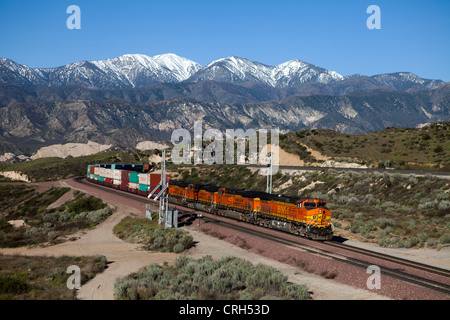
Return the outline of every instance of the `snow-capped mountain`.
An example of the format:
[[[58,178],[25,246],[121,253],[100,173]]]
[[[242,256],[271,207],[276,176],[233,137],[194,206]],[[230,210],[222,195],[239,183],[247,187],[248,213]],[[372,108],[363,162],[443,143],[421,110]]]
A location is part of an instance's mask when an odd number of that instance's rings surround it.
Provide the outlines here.
[[[8,59],[4,58],[0,59],[0,82],[31,87],[72,86],[79,86],[91,88],[124,88],[143,87],[152,83],[178,83],[188,78],[200,69],[201,65],[190,60],[173,54],[165,54],[152,57],[140,54],[127,54],[116,58],[97,61],[86,61],[70,64],[55,68],[38,69],[18,64]]]
[[[199,64],[188,59],[170,53],[151,57],[140,54],[128,54],[112,59],[78,62],[55,68],[31,68],[25,65],[18,64],[6,58],[0,58],[0,83],[33,88],[39,87],[72,86],[101,89],[109,89],[140,88],[159,83],[198,83],[204,81],[212,81],[236,85],[244,83],[254,83],[278,89],[289,88],[301,89],[297,94],[305,93],[326,94],[338,94],[352,92],[359,90],[381,89],[405,91],[409,89],[431,89],[444,81],[423,79],[411,73],[404,72],[376,75],[371,77],[356,75],[345,77],[334,71],[330,71],[296,59],[274,66],[270,66],[243,58],[232,56],[216,60],[203,67]]]
[[[407,90],[411,85],[415,85],[420,86],[427,89],[430,89],[444,83],[440,80],[435,80],[425,79],[421,78],[414,74],[409,72],[399,72],[395,73],[390,73],[377,75],[370,77],[375,80],[380,84],[391,86],[395,86],[401,90]]]
[[[344,77],[333,71],[326,70],[296,59],[284,63],[276,66],[269,66],[240,57],[231,56],[226,58],[215,60],[203,68],[187,80],[194,82],[208,80],[233,83],[252,82],[259,82],[273,87],[280,88],[291,86],[308,82],[327,83],[344,79]]]

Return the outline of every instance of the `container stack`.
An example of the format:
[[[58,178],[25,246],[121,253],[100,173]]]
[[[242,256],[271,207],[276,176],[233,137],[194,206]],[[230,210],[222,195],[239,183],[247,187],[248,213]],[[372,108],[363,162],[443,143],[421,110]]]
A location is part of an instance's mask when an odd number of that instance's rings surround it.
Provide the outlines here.
[[[150,165],[138,165],[128,164],[124,165],[112,164],[97,164],[88,166],[86,176],[89,181],[104,185],[110,187],[146,196],[160,184],[161,180],[161,173],[153,173],[145,172],[150,169]],[[154,194],[160,193],[160,187],[158,187]],[[170,179],[170,176],[167,176],[167,183]]]

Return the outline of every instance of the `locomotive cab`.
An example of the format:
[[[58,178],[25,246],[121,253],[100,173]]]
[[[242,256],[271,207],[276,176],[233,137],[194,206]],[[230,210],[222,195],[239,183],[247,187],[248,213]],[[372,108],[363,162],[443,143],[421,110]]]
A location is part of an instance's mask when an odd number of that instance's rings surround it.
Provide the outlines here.
[[[303,199],[297,203],[298,208],[304,208],[306,212],[304,213],[306,220],[305,222],[309,225],[325,228],[331,224],[331,213],[327,206],[327,201],[320,199]]]

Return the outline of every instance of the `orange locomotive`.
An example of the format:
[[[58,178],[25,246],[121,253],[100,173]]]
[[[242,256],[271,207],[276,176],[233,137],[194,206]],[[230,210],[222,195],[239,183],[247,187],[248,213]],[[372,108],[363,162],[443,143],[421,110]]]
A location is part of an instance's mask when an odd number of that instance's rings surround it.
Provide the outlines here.
[[[330,240],[333,235],[331,224],[331,213],[327,206],[326,201],[320,199],[300,198],[274,195],[269,193],[203,185],[171,180],[169,186],[169,196],[171,200],[183,205],[216,214],[230,217],[262,226],[280,229],[298,235],[317,240]]]

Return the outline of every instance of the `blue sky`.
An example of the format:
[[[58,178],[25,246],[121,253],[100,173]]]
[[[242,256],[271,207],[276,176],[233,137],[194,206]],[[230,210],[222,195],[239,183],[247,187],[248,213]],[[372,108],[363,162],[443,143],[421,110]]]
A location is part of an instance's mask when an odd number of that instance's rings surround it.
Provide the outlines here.
[[[216,59],[234,55],[243,57],[269,65],[276,65],[292,59],[299,59],[337,72],[343,75],[359,74],[370,75],[407,70],[425,78],[450,80],[450,0],[436,1],[397,0],[383,1],[375,0],[333,1],[329,0],[299,1],[231,0],[223,1],[169,0],[159,1],[49,0],[0,0],[0,57],[6,57],[31,67],[54,67],[78,61],[112,58],[128,53],[139,53],[151,56],[164,53],[174,53],[204,65]],[[81,8],[81,30],[70,30],[66,27],[67,7],[74,4]],[[381,30],[369,30],[365,24],[370,15],[365,10],[373,4],[381,8]]]

